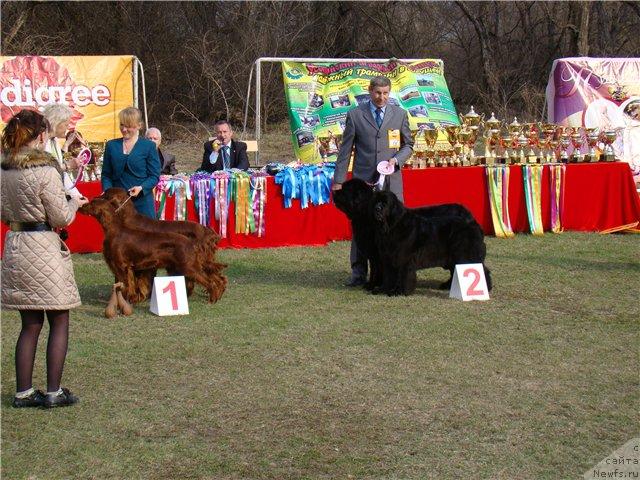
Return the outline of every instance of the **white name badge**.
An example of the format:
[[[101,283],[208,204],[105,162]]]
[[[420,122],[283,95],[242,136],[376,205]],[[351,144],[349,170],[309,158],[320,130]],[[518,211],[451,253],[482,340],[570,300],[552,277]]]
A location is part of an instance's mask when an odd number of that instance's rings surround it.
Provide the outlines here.
[[[451,286],[449,297],[459,299],[464,301],[477,300],[489,300],[489,294],[486,281],[484,269],[482,264],[460,264],[456,265]]]
[[[184,276],[168,276],[166,277],[155,277],[150,304],[150,311],[155,314],[160,316],[179,315],[189,315],[189,310]]]

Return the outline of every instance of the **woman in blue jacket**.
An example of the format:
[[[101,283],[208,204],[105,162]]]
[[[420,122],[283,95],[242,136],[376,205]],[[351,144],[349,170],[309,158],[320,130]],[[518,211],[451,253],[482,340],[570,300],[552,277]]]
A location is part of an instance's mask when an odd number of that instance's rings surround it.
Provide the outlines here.
[[[144,138],[140,138],[139,133],[143,125],[141,112],[137,108],[129,107],[122,110],[119,115],[120,130],[123,138],[109,140],[106,145],[103,160],[101,180],[103,191],[113,187],[125,188],[133,198],[134,207],[138,212],[151,218],[156,218],[153,189],[158,182],[160,173],[160,163],[155,144],[151,141]]]

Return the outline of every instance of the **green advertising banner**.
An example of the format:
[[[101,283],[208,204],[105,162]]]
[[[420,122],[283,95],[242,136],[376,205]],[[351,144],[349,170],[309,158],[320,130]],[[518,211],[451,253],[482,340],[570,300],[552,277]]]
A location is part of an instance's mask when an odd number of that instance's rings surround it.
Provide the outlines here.
[[[391,81],[390,103],[398,105],[408,111],[411,131],[417,131],[422,128],[434,128],[439,125],[456,125],[460,124],[443,72],[443,61],[435,59],[426,59],[412,62],[392,61],[385,63],[358,62],[316,63],[282,62],[286,98],[288,104],[293,147],[296,155],[304,164],[335,160],[348,111],[369,100],[368,87],[370,79],[377,76],[387,76]]]

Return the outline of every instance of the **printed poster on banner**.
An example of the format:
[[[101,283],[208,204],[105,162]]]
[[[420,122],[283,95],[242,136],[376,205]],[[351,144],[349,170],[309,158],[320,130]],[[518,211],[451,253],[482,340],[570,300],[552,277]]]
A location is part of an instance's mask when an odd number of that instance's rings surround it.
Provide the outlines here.
[[[0,72],[0,112],[3,124],[22,109],[40,110],[49,103],[64,103],[74,110],[69,128],[79,130],[87,141],[100,142],[120,136],[117,117],[118,112],[124,108],[133,105],[133,56],[20,56],[12,57],[2,56]]]
[[[294,153],[303,163],[317,163],[323,161],[335,161],[345,125],[347,112],[361,104],[369,101],[368,87],[371,77],[386,76],[391,80],[391,91],[389,103],[407,109],[411,131],[415,132],[422,128],[434,128],[439,125],[460,125],[459,119],[445,79],[443,61],[435,59],[425,59],[412,62],[391,61],[386,63],[346,62],[334,63],[318,63],[282,62],[285,91],[289,113]],[[443,133],[440,141],[446,140]]]
[[[552,66],[546,92],[548,107],[548,121],[565,126],[593,128],[602,131],[612,130],[616,132],[616,139],[612,146],[616,157],[629,163],[635,174],[640,174],[640,58],[600,58],[576,57],[555,60]],[[586,141],[583,147],[583,154],[589,149]]]

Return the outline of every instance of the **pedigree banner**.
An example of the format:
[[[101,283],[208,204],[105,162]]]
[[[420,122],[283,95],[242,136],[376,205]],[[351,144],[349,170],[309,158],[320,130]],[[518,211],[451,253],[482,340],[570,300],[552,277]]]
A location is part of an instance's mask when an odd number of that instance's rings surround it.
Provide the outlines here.
[[[2,64],[0,72],[0,113],[4,124],[16,113],[24,108],[40,110],[49,103],[63,103],[74,109],[70,127],[79,130],[87,141],[101,141],[119,136],[117,115],[120,110],[133,104],[133,56],[81,56],[73,57],[51,56],[19,56],[17,57],[1,57]]]
[[[369,101],[368,86],[371,78],[384,75],[391,80],[390,103],[407,109],[411,130],[416,131],[422,128],[434,128],[438,125],[459,125],[459,120],[443,74],[443,61],[434,59],[426,59],[412,62],[392,61],[385,63],[362,63],[358,62],[318,63],[282,62],[285,92],[289,110],[292,140],[296,157],[305,163],[315,163],[324,160],[335,161],[348,110]]]
[[[640,173],[640,58],[599,58],[577,57],[554,60],[547,87],[548,120],[552,123],[575,127],[597,128],[601,130],[615,130],[618,138],[613,145],[616,156],[628,162]]]

